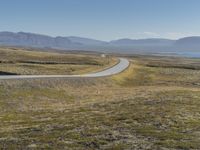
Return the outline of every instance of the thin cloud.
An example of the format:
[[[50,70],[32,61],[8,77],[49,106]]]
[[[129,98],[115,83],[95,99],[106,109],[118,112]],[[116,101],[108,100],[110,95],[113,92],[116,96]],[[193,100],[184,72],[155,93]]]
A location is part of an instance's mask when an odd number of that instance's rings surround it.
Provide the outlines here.
[[[151,36],[156,36],[157,37],[161,35],[155,32],[151,32],[147,31],[142,33],[144,34],[142,35]]]
[[[173,39],[177,39],[190,36],[199,36],[199,34],[197,33],[188,33],[174,32],[170,32],[166,33],[165,37],[167,37]]]
[[[188,34],[176,32],[170,32],[166,34],[166,37],[168,37],[172,39],[182,38],[183,37],[188,35]]]

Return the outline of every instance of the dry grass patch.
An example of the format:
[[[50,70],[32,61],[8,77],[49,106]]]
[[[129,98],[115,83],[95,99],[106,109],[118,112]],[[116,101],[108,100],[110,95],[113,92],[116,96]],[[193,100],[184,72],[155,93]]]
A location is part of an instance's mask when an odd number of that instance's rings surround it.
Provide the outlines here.
[[[103,58],[97,55],[72,54],[66,54],[56,53],[44,52],[28,51],[17,48],[0,48],[0,74],[19,74],[24,75],[53,74],[70,74],[68,75],[75,74],[82,74],[90,72],[95,72],[111,66],[117,63],[118,60],[115,58]]]
[[[169,67],[153,67],[147,66],[148,62],[147,58],[141,58],[131,64],[129,69],[114,77],[102,78],[70,79],[55,79],[51,80],[47,79],[21,80],[0,81],[0,148],[9,149],[29,149],[33,148],[38,149],[199,149],[200,133],[199,129],[200,117],[200,104],[199,71],[190,69]],[[158,60],[165,64],[167,57],[163,60]]]

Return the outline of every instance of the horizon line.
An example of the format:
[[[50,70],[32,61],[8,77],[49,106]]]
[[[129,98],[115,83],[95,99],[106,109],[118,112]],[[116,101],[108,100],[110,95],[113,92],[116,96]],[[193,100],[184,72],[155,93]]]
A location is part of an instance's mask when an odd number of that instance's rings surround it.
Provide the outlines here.
[[[175,39],[163,37],[154,37],[150,38],[152,37],[146,38],[130,38],[126,37],[118,38],[111,40],[100,40],[96,38],[84,36],[68,35],[70,36],[65,35],[67,36],[62,36],[56,35],[56,36],[45,33],[32,32],[26,31],[0,31],[0,33],[1,33],[5,32],[19,34],[17,33],[33,34],[37,35],[46,36],[53,38],[61,37],[68,38],[72,37],[79,38],[83,38],[87,39],[100,41],[105,42],[109,42],[119,40],[140,40],[155,39],[171,40],[175,40],[173,41],[189,37],[200,37],[200,35],[195,35],[185,36],[178,38]]]

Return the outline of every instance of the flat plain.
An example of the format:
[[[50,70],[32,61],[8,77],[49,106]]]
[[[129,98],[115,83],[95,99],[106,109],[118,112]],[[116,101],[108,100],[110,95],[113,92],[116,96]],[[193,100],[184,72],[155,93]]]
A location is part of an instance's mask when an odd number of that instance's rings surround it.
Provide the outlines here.
[[[169,57],[162,57],[138,55],[127,56],[131,63],[127,70],[115,76],[102,78],[66,79],[43,79],[21,80],[4,80],[0,81],[0,149],[199,149],[200,145],[200,59],[196,59]],[[3,48],[0,52],[0,71],[13,74],[69,73],[71,74],[95,71],[116,63],[115,57],[104,60],[100,57],[96,55],[87,55],[81,54],[77,55],[48,53],[35,52],[12,50]],[[68,66],[75,69],[66,72]],[[53,65],[58,65],[55,69]],[[37,64],[37,67],[31,67]]]

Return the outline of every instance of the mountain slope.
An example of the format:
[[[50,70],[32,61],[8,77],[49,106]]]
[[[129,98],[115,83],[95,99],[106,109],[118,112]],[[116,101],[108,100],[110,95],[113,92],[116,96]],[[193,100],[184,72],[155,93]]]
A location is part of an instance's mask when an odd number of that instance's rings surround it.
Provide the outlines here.
[[[174,46],[177,50],[192,51],[200,51],[200,37],[198,36],[191,36],[193,37],[188,37],[182,38],[176,41],[174,45]]]
[[[49,36],[37,34],[29,33],[20,32],[16,33],[8,32],[0,32],[0,44],[5,45],[22,46],[45,47],[49,47],[56,48],[54,47],[62,48],[66,48],[66,47],[74,44],[67,38],[62,37],[58,37],[54,38]]]
[[[200,36],[194,36],[192,37],[187,37],[177,40],[175,44],[178,45],[185,45],[183,46],[187,45],[189,46],[194,45],[192,46],[196,45],[199,45],[200,47]]]
[[[106,44],[108,43],[104,41],[96,40],[87,38],[72,36],[68,37],[67,37],[71,42],[84,44],[85,45],[97,45]]]

